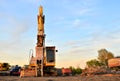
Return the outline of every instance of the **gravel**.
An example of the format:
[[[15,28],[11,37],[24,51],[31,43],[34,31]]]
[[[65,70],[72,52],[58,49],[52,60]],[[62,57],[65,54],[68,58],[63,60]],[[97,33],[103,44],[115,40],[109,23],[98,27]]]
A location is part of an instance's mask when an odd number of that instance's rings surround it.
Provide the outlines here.
[[[0,76],[0,81],[120,81],[120,75],[118,76],[107,76],[99,75],[95,75],[93,76],[72,76],[58,77],[25,77],[21,78],[17,76]]]

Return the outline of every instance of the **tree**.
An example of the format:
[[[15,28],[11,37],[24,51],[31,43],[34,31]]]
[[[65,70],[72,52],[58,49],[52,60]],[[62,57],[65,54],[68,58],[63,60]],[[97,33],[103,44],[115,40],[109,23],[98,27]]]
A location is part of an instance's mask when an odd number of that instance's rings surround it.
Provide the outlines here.
[[[87,61],[86,64],[88,67],[95,67],[104,65],[104,64],[95,59],[89,61]]]
[[[80,74],[82,73],[82,69],[79,67],[75,68],[71,66],[69,67],[71,70],[73,75]]]
[[[113,53],[110,52],[105,49],[102,49],[98,51],[98,58],[100,62],[101,62],[107,66],[108,66],[108,62],[107,61],[112,58],[114,58],[114,57]]]
[[[76,70],[76,74],[81,74],[82,73],[82,69],[79,67],[77,67]]]
[[[8,64],[10,63],[3,63],[1,64],[2,70],[9,70],[10,65]]]

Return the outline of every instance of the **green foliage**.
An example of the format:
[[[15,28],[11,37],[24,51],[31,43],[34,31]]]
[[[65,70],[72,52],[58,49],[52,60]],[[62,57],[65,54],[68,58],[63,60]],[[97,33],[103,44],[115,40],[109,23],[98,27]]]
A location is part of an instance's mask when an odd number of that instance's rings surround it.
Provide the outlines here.
[[[120,67],[114,67],[112,68],[111,69],[111,70],[120,71]]]
[[[75,68],[71,66],[69,67],[71,70],[73,75],[80,74],[82,73],[82,69],[79,67]]]
[[[109,52],[105,49],[102,49],[98,51],[98,57],[99,61],[106,65],[107,67],[107,61],[112,58],[114,58],[114,57],[113,53]]]
[[[104,65],[104,64],[95,59],[89,61],[87,61],[86,64],[88,67],[95,67]]]
[[[9,70],[10,65],[8,64],[10,63],[1,63],[1,65],[2,69],[0,69],[4,71]]]
[[[86,62],[87,67],[90,68],[95,68],[93,69],[99,68],[103,68],[107,69],[108,67],[108,60],[112,58],[114,58],[114,57],[113,53],[110,52],[105,49],[102,49],[98,51],[98,61],[97,59],[93,59],[89,61]]]
[[[81,74],[82,73],[82,69],[78,67],[77,69],[76,67],[76,74]]]
[[[9,67],[9,64],[8,63],[4,63],[3,62],[2,67]]]

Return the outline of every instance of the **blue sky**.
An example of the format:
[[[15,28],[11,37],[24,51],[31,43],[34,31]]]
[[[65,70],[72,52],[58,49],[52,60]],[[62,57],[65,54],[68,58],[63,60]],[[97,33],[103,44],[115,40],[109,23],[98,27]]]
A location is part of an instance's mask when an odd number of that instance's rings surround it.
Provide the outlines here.
[[[37,17],[39,6],[42,5],[44,9],[45,21],[46,44],[46,46],[48,46],[55,45],[58,50],[58,52],[56,55],[56,67],[66,67],[73,66],[77,67],[79,66],[83,68],[85,66],[85,62],[88,60],[92,59],[97,58],[98,54],[97,51],[100,49],[105,48],[109,51],[110,51],[116,56],[120,55],[120,14],[120,4],[119,6],[120,0],[0,0],[0,62],[8,62],[11,64],[17,64],[21,65],[28,64],[29,57],[29,53],[30,49],[34,49],[34,56],[35,54],[36,39],[37,31]]]

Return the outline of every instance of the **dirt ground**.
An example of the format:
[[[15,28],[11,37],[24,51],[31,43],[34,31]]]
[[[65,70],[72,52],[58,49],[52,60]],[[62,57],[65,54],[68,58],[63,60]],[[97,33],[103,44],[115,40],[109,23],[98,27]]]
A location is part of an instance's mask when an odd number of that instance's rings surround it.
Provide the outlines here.
[[[0,76],[0,81],[120,81],[120,75],[115,76],[111,75],[96,75],[92,76],[73,76],[59,77],[25,77],[21,78],[17,76]]]

